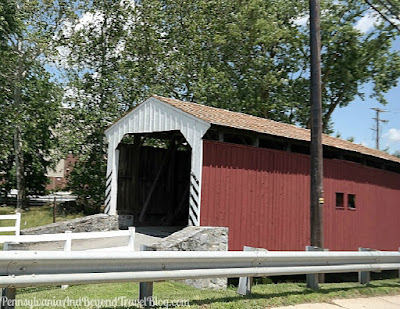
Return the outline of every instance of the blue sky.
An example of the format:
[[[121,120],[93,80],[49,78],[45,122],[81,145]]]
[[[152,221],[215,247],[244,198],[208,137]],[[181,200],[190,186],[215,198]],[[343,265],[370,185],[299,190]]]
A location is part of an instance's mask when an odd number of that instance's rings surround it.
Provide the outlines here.
[[[371,148],[375,148],[375,139],[376,133],[370,128],[375,128],[375,120],[373,120],[377,113],[370,108],[377,107],[388,111],[381,114],[381,118],[389,121],[386,123],[381,123],[381,129],[380,148],[384,149],[388,147],[391,154],[396,151],[400,151],[400,78],[397,87],[393,88],[386,96],[388,103],[385,107],[374,99],[369,98],[368,93],[371,92],[371,84],[365,87],[366,96],[364,101],[358,98],[347,107],[338,109],[333,113],[334,131],[341,134],[341,138],[346,139],[350,137],[354,137],[356,143],[360,143]],[[392,48],[400,52],[400,39],[397,39]]]
[[[346,107],[338,109],[333,113],[332,119],[334,123],[333,127],[336,133],[340,133],[341,137],[345,139],[353,137],[356,143],[362,144],[368,147],[375,148],[376,144],[376,132],[371,129],[377,127],[374,119],[376,116],[376,112],[370,108],[378,107],[387,111],[381,114],[381,119],[387,120],[387,123],[380,123],[380,149],[388,149],[389,153],[393,153],[400,150],[400,80],[399,78],[398,85],[390,90],[385,96],[389,104],[383,106],[374,99],[368,98],[372,90],[372,85],[367,85],[364,87],[365,97],[364,101],[358,98]],[[360,19],[355,27],[362,32],[366,33],[374,30],[375,23],[380,21],[378,16],[372,10]],[[400,52],[400,38],[393,43],[393,51]]]
[[[388,123],[381,123],[380,145],[380,149],[383,150],[388,148],[388,152],[392,154],[397,151],[400,151],[400,78],[397,86],[393,88],[387,93],[386,98],[388,103],[385,107],[374,99],[369,98],[369,95],[372,91],[372,85],[365,85],[363,89],[365,96],[365,101],[358,98],[346,107],[335,110],[332,116],[334,133],[331,135],[335,136],[339,132],[342,139],[354,138],[355,142],[374,149],[376,145],[376,133],[370,128],[375,128],[375,121],[372,119],[376,116],[376,112],[370,109],[376,107],[387,110],[387,112],[381,114],[382,119],[388,120]],[[356,23],[355,28],[364,33],[369,33],[375,31],[375,25],[384,21],[371,8]],[[295,22],[300,26],[307,27],[309,16],[303,16]],[[394,51],[400,52],[400,38],[394,42],[392,49]],[[391,21],[395,23],[400,23],[396,20]]]

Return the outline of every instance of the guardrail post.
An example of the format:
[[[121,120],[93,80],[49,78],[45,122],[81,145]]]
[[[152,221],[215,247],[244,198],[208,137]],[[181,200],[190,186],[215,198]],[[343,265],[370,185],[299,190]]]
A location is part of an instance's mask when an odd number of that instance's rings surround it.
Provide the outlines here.
[[[66,238],[64,246],[64,251],[68,252],[72,250],[72,232],[70,231],[65,231]],[[68,285],[61,285],[61,289],[66,289],[70,286]]]
[[[253,277],[240,277],[237,291],[238,294],[246,296],[251,295],[251,291],[253,279]],[[247,246],[243,246],[243,251],[252,251],[252,248]]]
[[[13,303],[15,300],[16,293],[16,289],[14,288],[4,288],[2,289],[1,290],[1,296],[0,309],[14,309],[14,305]],[[5,242],[3,245],[3,251],[8,251],[9,243]]]
[[[153,307],[153,282],[140,282],[139,285],[139,302],[145,307]],[[140,247],[140,251],[153,251],[151,248],[145,245],[141,245]]]
[[[15,306],[16,289],[14,288],[9,288],[11,287],[2,289],[2,295],[0,307],[2,309],[13,309],[15,308],[14,304]]]
[[[359,283],[365,285],[370,283],[370,272],[368,271],[361,271],[363,272],[358,272],[358,277]],[[363,248],[361,247],[357,250],[360,251],[375,251],[375,250],[368,248]]]
[[[307,287],[314,290],[318,290],[319,288],[319,284],[318,286],[319,281],[318,279],[320,274],[306,274],[306,277]],[[311,246],[306,246],[306,251],[324,251],[322,248]]]
[[[128,230],[129,228],[129,232],[128,249],[130,251],[135,251],[135,227],[129,227]]]

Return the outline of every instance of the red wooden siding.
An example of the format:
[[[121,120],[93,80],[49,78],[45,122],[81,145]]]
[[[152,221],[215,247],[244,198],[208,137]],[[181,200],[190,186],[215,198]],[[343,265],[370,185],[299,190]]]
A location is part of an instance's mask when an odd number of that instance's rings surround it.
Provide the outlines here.
[[[309,157],[305,155],[275,150],[208,141],[204,141],[201,212],[201,226],[229,226],[229,250],[242,250],[243,246],[263,247],[272,250],[303,250],[309,243]],[[324,160],[325,188],[325,247],[335,250],[355,250],[359,247],[369,247],[384,250],[397,250],[400,244],[400,175],[390,172],[367,167],[354,163],[337,160]],[[345,192],[345,209],[335,209],[335,192]],[[348,210],[347,205],[347,194],[356,194],[356,210]]]

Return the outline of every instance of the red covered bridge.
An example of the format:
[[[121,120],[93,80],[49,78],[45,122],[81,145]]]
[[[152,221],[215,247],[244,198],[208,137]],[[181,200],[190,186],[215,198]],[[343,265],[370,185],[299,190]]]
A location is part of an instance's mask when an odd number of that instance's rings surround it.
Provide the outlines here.
[[[106,132],[109,143],[107,176],[106,213],[130,216],[132,225],[182,225],[225,226],[229,228],[229,250],[242,250],[244,245],[275,250],[303,250],[309,243],[309,218],[310,166],[309,151],[310,131],[298,127],[248,115],[157,96],[152,96],[110,127]],[[400,159],[380,151],[325,135],[323,139],[324,149],[324,216],[325,246],[332,250],[355,250],[359,247],[367,247],[385,250],[397,250],[400,245]]]

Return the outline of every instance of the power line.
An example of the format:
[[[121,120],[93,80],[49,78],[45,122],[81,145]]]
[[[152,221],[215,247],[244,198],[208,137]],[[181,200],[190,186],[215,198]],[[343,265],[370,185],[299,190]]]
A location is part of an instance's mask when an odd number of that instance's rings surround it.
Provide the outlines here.
[[[380,139],[380,123],[386,123],[389,121],[387,120],[380,119],[380,113],[385,112],[387,111],[379,108],[370,108],[375,111],[376,111],[376,117],[372,119],[376,120],[376,127],[373,129],[371,130],[376,131],[376,149],[380,150],[379,149],[380,144],[379,146]]]
[[[374,10],[385,20],[397,30],[400,32],[400,28],[396,25],[387,17],[374,5],[368,0],[365,0],[366,3]]]
[[[390,6],[395,8],[395,10],[396,10],[394,15],[397,15],[395,16],[399,15],[400,11],[400,9],[394,4],[392,4],[394,3],[390,1],[392,0],[386,0],[390,5]]]
[[[385,1],[381,0],[377,0],[377,2],[381,3],[388,11],[398,19],[399,19],[398,14],[397,8],[392,4],[388,1],[388,2],[390,5],[388,5]],[[396,10],[397,11],[393,11],[393,6]]]

